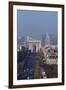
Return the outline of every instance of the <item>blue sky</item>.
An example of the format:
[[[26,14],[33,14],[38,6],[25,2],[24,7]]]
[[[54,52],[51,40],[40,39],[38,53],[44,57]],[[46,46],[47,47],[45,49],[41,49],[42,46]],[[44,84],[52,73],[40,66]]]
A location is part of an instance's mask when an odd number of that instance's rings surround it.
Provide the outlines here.
[[[42,35],[43,34],[47,33],[52,34],[57,34],[57,28],[58,28],[57,24],[58,20],[57,22],[58,18],[58,13],[57,12],[49,11],[38,11],[32,10],[34,11],[30,10],[17,10],[17,37],[21,37],[24,36],[25,37],[30,36],[34,38],[41,39]]]

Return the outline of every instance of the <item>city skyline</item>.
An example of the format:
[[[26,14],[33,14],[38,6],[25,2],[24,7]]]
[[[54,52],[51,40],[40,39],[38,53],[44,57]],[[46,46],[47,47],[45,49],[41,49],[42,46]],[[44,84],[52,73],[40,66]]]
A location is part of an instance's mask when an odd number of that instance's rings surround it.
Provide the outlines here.
[[[47,40],[47,34],[48,34],[49,39],[48,39],[50,44],[57,45],[58,41],[57,43],[57,38],[59,38],[55,35],[51,34],[50,35],[47,33],[45,34],[43,34],[41,38],[42,39],[37,39],[34,37],[35,38],[28,36],[25,37],[23,36],[17,40],[17,44],[23,44],[21,43],[26,42],[27,38],[28,37],[29,37],[35,40],[40,40],[43,46],[46,44]]]

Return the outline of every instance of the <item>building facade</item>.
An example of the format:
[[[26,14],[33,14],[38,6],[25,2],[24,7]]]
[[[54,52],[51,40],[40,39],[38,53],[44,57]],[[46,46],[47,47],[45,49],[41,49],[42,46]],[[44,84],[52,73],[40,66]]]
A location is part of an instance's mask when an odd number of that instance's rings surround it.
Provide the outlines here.
[[[27,48],[33,52],[38,52],[40,50],[41,46],[41,40],[37,40],[30,37],[27,37],[27,42],[26,40]]]

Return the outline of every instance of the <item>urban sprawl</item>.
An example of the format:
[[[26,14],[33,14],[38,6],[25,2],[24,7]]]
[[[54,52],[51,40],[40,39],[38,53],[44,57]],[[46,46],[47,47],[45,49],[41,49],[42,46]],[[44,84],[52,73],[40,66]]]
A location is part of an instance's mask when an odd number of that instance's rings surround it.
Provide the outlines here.
[[[28,38],[21,43],[17,43],[17,78],[18,80],[31,79],[40,79],[53,78],[57,78],[58,76],[57,74],[58,70],[58,51],[57,44],[51,44],[50,41],[50,37],[48,33],[46,35],[45,43],[43,46],[41,40],[38,40],[28,36],[26,37]]]

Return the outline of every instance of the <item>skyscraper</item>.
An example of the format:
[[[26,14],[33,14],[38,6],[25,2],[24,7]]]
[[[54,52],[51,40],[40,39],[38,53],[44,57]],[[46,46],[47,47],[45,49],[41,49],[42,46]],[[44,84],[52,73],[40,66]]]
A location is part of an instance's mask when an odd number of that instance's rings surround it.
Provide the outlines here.
[[[46,33],[45,44],[46,45],[48,45],[49,47],[50,43],[50,37],[48,33]]]

